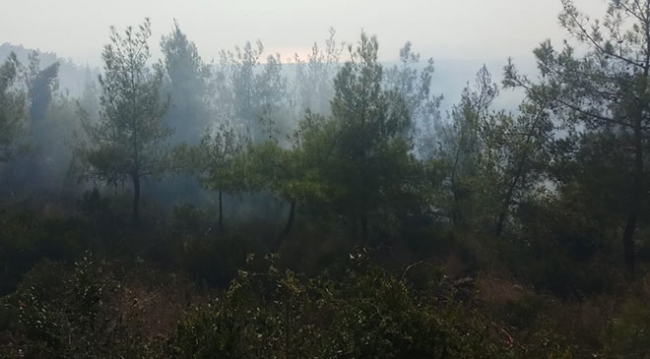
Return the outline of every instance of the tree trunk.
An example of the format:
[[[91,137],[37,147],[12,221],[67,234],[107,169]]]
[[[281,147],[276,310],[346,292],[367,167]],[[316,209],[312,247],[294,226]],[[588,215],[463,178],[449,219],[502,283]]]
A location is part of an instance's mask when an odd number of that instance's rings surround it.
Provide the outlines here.
[[[137,226],[139,222],[139,216],[140,194],[140,179],[138,175],[134,176],[133,177],[134,192],[133,203],[133,216],[132,221],[134,226]]]
[[[453,198],[454,202],[453,207],[451,213],[452,220],[452,224],[454,228],[458,228],[459,226],[459,220],[458,218],[460,210],[459,211],[460,204],[459,206],[458,190],[453,183],[452,186]]]
[[[508,190],[504,199],[502,208],[497,220],[496,229],[495,233],[497,237],[500,237],[503,231],[505,220],[511,203],[514,195],[515,190],[521,175],[523,171],[523,164],[524,160],[522,160],[517,170],[516,175],[508,189]]]
[[[223,191],[221,190],[219,190],[218,195],[218,208],[219,212],[218,223],[218,228],[219,232],[223,232],[223,206],[222,197]]]
[[[296,201],[292,201],[290,204],[290,210],[288,220],[285,229],[284,233],[285,235],[289,233],[292,229],[295,218]]]
[[[496,229],[495,233],[497,237],[500,237],[503,231],[504,224],[506,216],[506,210],[502,210],[500,214],[499,215],[497,222]]]
[[[624,231],[622,242],[623,242],[624,256],[624,260],[626,269],[629,275],[635,272],[635,247],[633,239],[634,233],[636,228],[637,220],[638,216],[634,213],[629,213],[627,221]]]
[[[528,150],[524,146],[524,151],[518,165],[516,173],[504,199],[503,206],[498,218],[496,228],[496,236],[500,237],[503,231],[505,220],[517,186],[524,175],[524,170],[525,164],[528,158]],[[528,146],[533,138],[533,134],[537,127],[538,121],[542,118],[543,111],[538,111],[535,117],[535,119],[530,129],[527,133],[525,141],[525,145]],[[521,182],[525,182],[525,179]]]
[[[497,220],[496,229],[495,233],[497,237],[500,237],[503,231],[505,220],[510,206],[512,202],[516,187],[523,172],[524,163],[525,157],[521,161],[514,179],[509,187],[503,202],[503,206]]]
[[[627,220],[622,239],[624,252],[624,260],[626,269],[629,275],[635,272],[635,256],[634,233],[635,233],[638,219],[643,203],[644,190],[643,189],[643,146],[642,135],[639,120],[639,124],[634,129],[635,150],[634,161],[634,180],[631,193],[631,201]]]

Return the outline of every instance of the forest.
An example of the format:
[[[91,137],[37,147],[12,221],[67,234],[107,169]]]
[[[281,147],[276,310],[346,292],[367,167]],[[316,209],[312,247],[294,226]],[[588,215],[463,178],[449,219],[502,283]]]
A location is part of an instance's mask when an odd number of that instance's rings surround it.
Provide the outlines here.
[[[594,20],[568,0],[563,0],[558,20],[567,37],[559,46],[546,40],[533,50],[538,71],[529,75],[512,59],[496,69],[477,68],[456,103],[443,110],[445,98],[434,90],[435,59],[422,59],[415,45],[406,41],[395,64],[378,61],[379,38],[363,31],[352,43],[340,42],[334,29],[305,56],[286,64],[279,55],[267,56],[261,40],[220,52],[218,60],[207,63],[178,23],[160,39],[153,39],[150,19],[128,28],[112,28],[101,51],[102,69],[92,72],[39,52],[13,52],[0,60],[0,358],[650,358],[650,0],[609,0],[607,12]],[[504,95],[521,99],[512,109],[496,106]],[[63,74],[83,73],[82,85]],[[158,45],[163,57],[151,55]]]

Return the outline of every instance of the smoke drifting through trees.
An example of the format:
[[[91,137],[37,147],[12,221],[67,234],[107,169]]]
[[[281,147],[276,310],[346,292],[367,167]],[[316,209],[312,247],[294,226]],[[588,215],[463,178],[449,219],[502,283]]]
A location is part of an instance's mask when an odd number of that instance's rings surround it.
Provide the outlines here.
[[[303,335],[291,323],[315,330],[313,323],[330,314],[345,337],[314,336],[312,354],[348,340],[356,355],[371,357],[380,344],[407,357],[440,352],[420,336],[423,349],[412,343],[412,323],[454,334],[443,344],[476,355],[476,345],[499,357],[531,352],[536,348],[567,348],[551,354],[570,357],[573,339],[586,346],[605,341],[591,352],[622,353],[645,340],[627,339],[626,328],[613,325],[607,331],[625,338],[614,341],[592,333],[589,341],[555,326],[570,339],[548,339],[547,320],[565,321],[555,297],[568,301],[610,295],[626,285],[634,297],[648,284],[640,279],[650,262],[648,208],[648,136],[650,112],[650,1],[612,1],[603,22],[592,22],[565,0],[559,21],[585,50],[579,55],[567,41],[561,51],[544,41],[535,51],[540,77],[534,80],[520,73],[512,60],[504,63],[501,85],[486,66],[480,67],[452,105],[437,92],[435,60],[421,58],[410,42],[404,44],[396,64],[382,64],[377,57],[381,40],[362,31],[359,40],[343,44],[331,29],[323,43],[315,43],[309,56],[285,65],[278,54],[266,55],[261,40],[221,52],[216,63],[207,63],[177,22],[157,44],[148,19],[137,27],[113,29],[102,53],[103,69],[99,75],[83,70],[84,85],[69,93],[60,87],[61,72],[71,64],[44,62],[37,52],[22,61],[12,54],[0,65],[0,201],[0,255],[5,264],[0,290],[17,293],[0,310],[27,312],[40,305],[30,281],[48,271],[46,262],[19,287],[20,277],[41,258],[81,263],[70,274],[62,295],[74,296],[86,274],[87,249],[108,259],[122,258],[137,269],[145,262],[187,274],[202,288],[231,286],[217,312],[204,308],[169,334],[173,353],[194,353],[197,337],[211,343],[235,336],[291,355],[290,337]],[[485,273],[512,278],[531,287],[515,291],[511,281],[494,291],[505,296],[463,292],[463,284]],[[643,334],[650,315],[633,302],[623,322]],[[515,91],[524,96],[515,108],[499,108],[499,100]],[[60,333],[62,314],[45,338],[67,349]],[[472,314],[470,324],[455,317],[456,308],[485,310],[484,317]],[[466,327],[493,328],[471,336],[472,343],[455,341]],[[509,344],[490,346],[494,326]],[[255,346],[227,342],[234,348],[212,348],[221,354]],[[453,279],[427,269],[442,262]],[[361,331],[379,343],[355,343]],[[161,46],[163,58],[152,60],[151,46]],[[245,322],[252,311],[269,322]],[[264,326],[271,334],[247,330],[256,325]],[[259,273],[261,254],[267,272]],[[33,324],[15,316],[26,329]],[[385,321],[392,309],[401,314]],[[518,348],[508,331],[517,332]],[[229,310],[248,313],[236,318]]]
[[[363,34],[358,47],[337,42],[333,28],[322,45],[315,43],[306,59],[296,56],[292,65],[283,64],[278,54],[261,61],[265,46],[259,41],[221,52],[218,63],[207,64],[177,23],[160,41],[163,59],[152,64],[148,55],[150,29],[147,20],[138,31],[128,28],[123,37],[115,30],[103,54],[105,67],[98,84],[88,71],[85,86],[76,100],[58,88],[59,62],[41,67],[38,53],[30,54],[27,68],[11,57],[4,63],[5,154],[15,147],[29,148],[28,154],[3,165],[3,179],[11,196],[29,188],[59,189],[64,184],[72,190],[71,179],[94,180],[93,186],[114,185],[132,187],[132,221],[139,218],[141,192],[149,200],[169,207],[185,201],[197,205],[214,204],[218,213],[217,227],[223,229],[225,213],[232,219],[255,214],[273,222],[283,218],[277,214],[288,210],[285,233],[292,229],[298,207],[319,208],[321,212],[343,214],[356,225],[363,240],[367,241],[372,213],[400,217],[424,210],[444,214],[456,228],[491,226],[500,236],[518,205],[544,186],[554,128],[549,119],[549,100],[529,95],[516,114],[490,109],[500,90],[485,65],[476,75],[476,83],[463,91],[460,101],[443,117],[440,111],[443,96],[433,93],[434,60],[422,61],[409,41],[401,50],[399,63],[387,67],[376,62],[377,40]],[[413,207],[401,207],[393,201],[418,195],[427,180],[417,179],[431,169],[442,184],[434,190],[436,204],[419,203]],[[509,64],[506,85],[529,87]],[[572,7],[568,5],[564,24],[582,28]],[[488,207],[501,202],[493,219],[484,217]],[[19,101],[24,96],[25,111],[9,102]],[[545,60],[546,43],[535,53]],[[17,137],[21,127],[29,130]]]

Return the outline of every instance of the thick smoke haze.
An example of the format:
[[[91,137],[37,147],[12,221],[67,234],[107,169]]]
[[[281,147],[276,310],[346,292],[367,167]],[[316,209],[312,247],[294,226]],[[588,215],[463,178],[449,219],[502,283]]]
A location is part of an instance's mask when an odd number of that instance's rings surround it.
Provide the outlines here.
[[[429,58],[433,59],[435,71],[431,75],[429,96],[442,96],[431,115],[413,115],[414,126],[423,132],[425,122],[448,121],[456,105],[461,102],[465,87],[473,84],[476,72],[484,65],[492,72],[495,83],[501,81],[503,67],[510,55],[514,57],[522,73],[535,74],[535,64],[531,50],[547,37],[556,40],[564,37],[556,16],[562,7],[560,1],[495,0],[377,2],[345,1],[308,2],[302,1],[194,1],[187,3],[175,1],[69,1],[54,2],[3,0],[4,11],[0,15],[0,58],[4,60],[13,50],[26,68],[25,89],[30,96],[40,74],[57,61],[56,75],[51,84],[37,86],[50,97],[41,105],[34,99],[31,106],[52,106],[51,117],[43,122],[49,129],[40,131],[49,134],[47,151],[42,143],[30,150],[48,155],[27,164],[18,161],[3,171],[11,193],[30,182],[38,186],[61,186],[65,178],[70,181],[67,170],[71,155],[70,145],[81,131],[77,109],[90,110],[91,116],[98,117],[100,89],[96,80],[102,69],[101,51],[109,41],[111,25],[119,32],[128,26],[140,24],[145,17],[151,19],[149,64],[157,62],[165,63],[168,77],[162,92],[172,97],[164,123],[176,131],[170,143],[197,144],[205,128],[235,121],[255,139],[263,135],[265,125],[256,124],[259,117],[267,117],[280,139],[290,135],[307,109],[326,115],[333,95],[332,84],[337,68],[351,57],[344,45],[357,44],[360,31],[377,36],[379,42],[378,59],[388,70],[400,62],[400,50],[408,40],[413,53],[420,54],[419,62],[408,65],[415,71],[423,71]],[[313,44],[318,43],[322,52],[330,28],[335,30],[336,51],[335,66],[318,76],[295,63],[297,58],[308,63]],[[493,103],[495,108],[516,111],[522,99],[522,92],[504,92]],[[603,11],[606,2],[582,0],[575,2],[589,13]],[[180,34],[166,54],[159,42],[173,35],[176,23]],[[237,48],[243,49],[248,41],[252,43],[251,58],[240,58]],[[165,197],[171,188],[178,188],[172,180],[155,197]],[[42,52],[35,64],[29,55],[33,49]],[[323,89],[310,89],[311,81],[322,81]],[[41,174],[30,176],[29,166],[41,168]],[[188,191],[198,195],[196,183]],[[249,100],[244,95],[248,91],[256,93]],[[30,126],[40,126],[33,118]],[[264,45],[257,49],[257,39]]]
[[[19,189],[66,186],[75,188],[67,170],[72,156],[70,146],[81,132],[78,110],[89,111],[91,117],[98,117],[100,89],[96,80],[102,69],[101,55],[113,25],[120,32],[128,26],[140,24],[145,17],[151,19],[149,65],[158,61],[165,64],[168,77],[161,92],[171,96],[170,108],[164,118],[165,125],[175,130],[170,144],[197,144],[205,128],[232,122],[245,129],[254,141],[265,134],[264,125],[258,124],[258,117],[267,117],[284,146],[290,145],[283,137],[291,135],[306,109],[327,115],[333,94],[332,85],[337,69],[351,57],[345,45],[356,44],[361,30],[379,38],[378,58],[387,70],[400,63],[400,51],[407,41],[412,43],[411,51],[419,56],[419,62],[408,65],[412,69],[395,76],[408,76],[408,71],[422,71],[430,58],[434,60],[429,96],[443,96],[429,115],[413,115],[414,126],[420,131],[436,122],[449,120],[466,87],[473,85],[476,72],[484,65],[492,72],[496,82],[500,82],[506,59],[514,55],[522,72],[531,74],[536,71],[530,50],[546,38],[559,37],[562,32],[556,21],[562,4],[553,2],[501,0],[488,2],[468,0],[452,2],[432,1],[381,2],[371,5],[358,1],[305,2],[301,1],[196,1],[182,4],[176,1],[79,1],[47,2],[4,0],[3,5],[13,10],[0,14],[0,59],[6,59],[13,50],[30,74],[24,79],[28,93],[39,73],[58,61],[57,76],[50,85],[41,88],[53,98],[37,106],[52,106],[51,116],[44,123],[49,129],[40,131],[49,134],[47,140],[30,150],[41,155],[27,160],[18,160],[3,170],[10,194]],[[193,201],[202,196],[195,181],[186,178],[181,187],[176,179],[165,180],[151,196],[172,204],[178,201]],[[313,44],[317,43],[321,51],[326,50],[327,29],[335,29],[335,65],[325,72],[317,66],[306,68],[295,61],[309,61]],[[516,111],[523,93],[510,91],[494,99],[494,107]],[[591,1],[585,9],[589,11],[601,9],[604,3]],[[32,49],[41,51],[35,66],[30,65]],[[321,81],[322,89],[311,89],[312,81]],[[237,53],[251,42],[251,53]],[[164,37],[169,43],[167,53],[160,44]],[[41,174],[31,173],[39,166]],[[256,39],[264,45],[258,49]]]
[[[195,0],[184,2],[173,0],[118,0],[114,1],[84,0],[47,1],[33,0],[2,0],[3,10],[0,14],[0,42],[10,42],[72,58],[78,64],[100,65],[100,51],[107,38],[109,26],[114,25],[119,28],[138,23],[146,16],[152,19],[153,38],[159,38],[173,27],[173,19],[177,19],[186,33],[197,45],[206,60],[217,59],[220,49],[234,47],[247,41],[262,40],[269,53],[280,53],[283,61],[297,53],[305,56],[314,41],[323,37],[329,27],[335,27],[341,41],[355,41],[361,29],[378,36],[381,42],[380,58],[385,61],[396,60],[399,48],[407,41],[411,41],[424,57],[433,57],[437,59],[505,59],[508,55],[531,60],[530,49],[548,37],[560,41],[565,33],[558,27],[557,15],[561,9],[560,1],[518,0],[417,0],[372,2],[355,0],[311,1],[291,0],[269,1],[265,0],[225,1]],[[588,14],[601,15],[606,5],[604,0],[578,0],[575,4]],[[154,49],[154,56],[160,56],[159,49]]]
[[[650,0],[58,0],[0,0],[0,358],[649,358],[650,343]]]

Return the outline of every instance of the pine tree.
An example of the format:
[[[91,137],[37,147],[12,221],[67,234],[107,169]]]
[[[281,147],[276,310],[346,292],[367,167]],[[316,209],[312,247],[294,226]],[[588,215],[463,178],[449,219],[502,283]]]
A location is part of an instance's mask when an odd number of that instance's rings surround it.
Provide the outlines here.
[[[87,113],[81,108],[82,125],[89,139],[77,143],[73,169],[79,174],[81,179],[97,179],[112,185],[117,185],[130,181],[133,186],[133,224],[138,222],[142,178],[163,174],[169,168],[168,151],[162,142],[174,132],[162,126],[161,120],[167,111],[169,102],[161,96],[164,74],[162,66],[158,63],[151,68],[147,63],[150,58],[149,48],[147,42],[151,34],[150,23],[148,19],[136,30],[129,26],[122,37],[115,28],[111,29],[111,44],[105,46],[102,56],[104,63],[104,74],[99,77],[102,93],[100,99],[101,109],[98,123],[93,123]]]
[[[606,14],[602,20],[592,20],[577,9],[571,0],[562,0],[563,10],[559,18],[562,25],[584,50],[579,52],[566,40],[561,51],[554,48],[548,40],[534,51],[542,77],[537,84],[518,74],[511,62],[506,68],[506,86],[526,88],[528,98],[539,103],[546,103],[567,130],[595,134],[614,133],[621,149],[626,149],[630,165],[625,171],[632,180],[625,195],[620,199],[625,205],[625,221],[622,238],[625,266],[631,274],[635,269],[635,246],[634,235],[641,222],[641,216],[647,201],[647,190],[646,186],[648,149],[647,143],[650,138],[650,37],[650,0],[611,0]]]
[[[18,69],[20,65],[15,55],[12,53],[4,63],[0,67],[0,163],[9,160],[13,154],[15,141],[20,134],[23,128],[26,115],[26,104],[24,94],[16,89],[14,85],[18,75]]]

